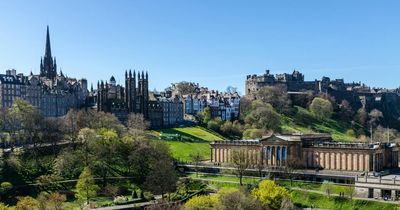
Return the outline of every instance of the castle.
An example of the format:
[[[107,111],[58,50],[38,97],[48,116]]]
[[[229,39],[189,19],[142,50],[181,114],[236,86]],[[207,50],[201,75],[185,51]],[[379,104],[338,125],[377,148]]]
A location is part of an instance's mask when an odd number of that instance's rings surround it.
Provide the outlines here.
[[[57,117],[65,115],[70,108],[78,108],[85,105],[88,94],[87,85],[87,79],[81,79],[79,80],[65,76],[61,70],[58,74],[56,59],[52,57],[50,39],[49,27],[47,27],[45,54],[40,63],[40,74],[34,75],[32,72],[27,76],[21,73],[17,74],[16,70],[12,69],[6,71],[6,74],[0,74],[0,108],[7,108],[12,106],[13,102],[17,97],[25,100],[39,109],[42,114],[46,117]]]
[[[271,86],[280,86],[286,89],[287,93],[292,97],[304,94],[308,92],[317,95],[321,93],[325,93],[335,98],[335,101],[339,104],[344,100],[348,101],[354,110],[361,108],[363,108],[368,111],[375,109],[382,111],[386,119],[395,127],[399,129],[400,128],[400,124],[397,119],[400,117],[400,89],[391,90],[383,88],[373,88],[361,83],[345,83],[343,79],[338,79],[332,80],[328,77],[323,77],[319,80],[309,81],[304,81],[304,75],[295,69],[290,75],[288,73],[272,75],[268,69],[263,75],[247,75],[245,84],[246,92],[246,97],[253,99],[257,99],[257,92],[264,87]]]

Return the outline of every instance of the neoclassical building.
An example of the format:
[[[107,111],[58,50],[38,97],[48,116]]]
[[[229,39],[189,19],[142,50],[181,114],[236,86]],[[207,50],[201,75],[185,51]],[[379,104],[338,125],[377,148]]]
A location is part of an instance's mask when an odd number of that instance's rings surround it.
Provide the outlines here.
[[[291,164],[295,163],[296,166],[311,169],[319,169],[343,171],[381,171],[387,169],[398,168],[398,145],[393,143],[354,143],[334,142],[329,134],[303,134],[281,135],[276,134],[257,140],[218,141],[211,143],[211,161],[215,163],[230,163],[232,159],[232,151],[242,149],[247,151],[246,158],[254,168],[257,165],[262,164],[266,167],[283,167],[290,163]]]

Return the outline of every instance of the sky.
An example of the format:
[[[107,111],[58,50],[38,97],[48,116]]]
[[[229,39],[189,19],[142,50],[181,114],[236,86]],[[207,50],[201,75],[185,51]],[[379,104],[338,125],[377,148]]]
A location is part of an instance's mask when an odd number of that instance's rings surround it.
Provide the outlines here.
[[[67,0],[63,1],[37,0],[33,1],[11,0],[0,0],[0,74],[12,68],[25,74],[30,72],[39,73],[40,57],[44,55],[46,27],[49,24],[53,57],[56,56],[58,66],[67,76],[88,79],[89,83],[96,84],[98,80],[108,80],[113,74],[119,83],[124,83],[124,73],[126,69],[149,71],[150,89],[162,90],[173,82],[192,81],[211,88],[223,91],[229,86],[237,87],[243,94],[246,75],[264,73],[267,68],[273,73],[290,73],[295,69],[301,71],[307,80],[319,79],[323,76],[365,83],[373,87],[399,88],[400,66],[400,1],[342,1],[282,0],[276,1],[196,0]]]

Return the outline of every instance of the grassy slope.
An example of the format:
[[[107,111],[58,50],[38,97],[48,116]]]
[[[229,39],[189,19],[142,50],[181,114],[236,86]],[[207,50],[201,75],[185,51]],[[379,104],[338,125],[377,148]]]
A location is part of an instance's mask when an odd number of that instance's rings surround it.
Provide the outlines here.
[[[197,126],[196,127],[176,128],[164,129],[151,131],[151,135],[157,138],[161,135],[165,136],[169,136],[173,139],[169,140],[164,140],[170,147],[172,153],[174,158],[181,161],[190,161],[190,155],[193,154],[200,153],[203,157],[204,160],[208,160],[210,157],[210,147],[209,143],[213,141],[223,140],[223,137],[213,132],[201,127]],[[181,136],[184,140],[180,141]]]
[[[352,141],[354,138],[354,136],[349,135],[346,133],[351,127],[349,122],[345,122],[338,120],[329,119],[325,120],[316,120],[313,116],[308,110],[301,107],[297,107],[297,114],[294,116],[283,116],[283,123],[282,128],[283,132],[290,133],[296,132],[307,133],[316,133],[314,132],[323,133],[327,133],[331,134],[334,140],[339,141]],[[299,120],[299,115],[304,120]]]

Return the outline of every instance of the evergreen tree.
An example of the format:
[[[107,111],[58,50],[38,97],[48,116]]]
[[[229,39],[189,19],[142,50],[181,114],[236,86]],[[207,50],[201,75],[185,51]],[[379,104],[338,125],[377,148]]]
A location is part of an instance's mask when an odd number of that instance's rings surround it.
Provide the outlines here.
[[[80,175],[76,187],[76,192],[75,196],[80,202],[85,201],[87,202],[85,203],[89,203],[90,198],[95,197],[99,188],[95,183],[95,181],[93,177],[89,168],[87,167],[86,166]]]

